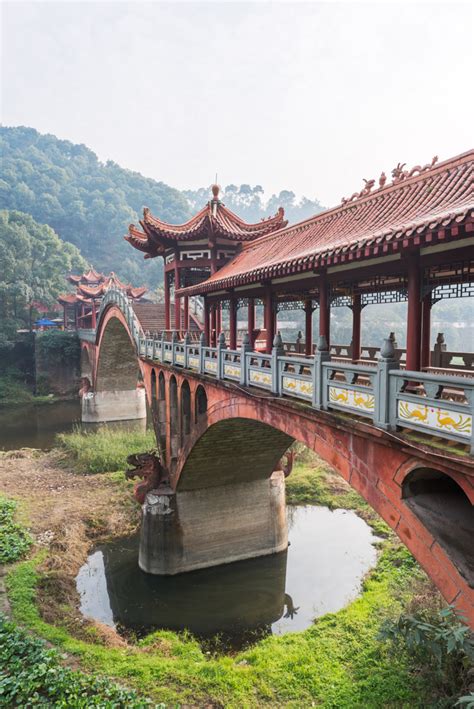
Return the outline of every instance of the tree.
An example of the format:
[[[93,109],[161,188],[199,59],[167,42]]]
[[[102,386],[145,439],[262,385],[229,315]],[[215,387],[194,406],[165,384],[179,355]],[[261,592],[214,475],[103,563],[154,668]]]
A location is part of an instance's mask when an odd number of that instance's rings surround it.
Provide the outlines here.
[[[7,128],[1,127],[0,134],[3,163],[0,185],[0,208],[25,211],[41,223],[48,223],[64,241],[74,244],[96,269],[104,271],[115,271],[121,279],[133,281],[135,285],[146,284],[154,287],[162,278],[161,258],[148,263],[143,269],[143,257],[122,239],[130,222],[138,223],[144,205],[149,207],[158,216],[166,221],[180,223],[190,217],[188,202],[180,192],[164,184],[122,168],[114,162],[101,163],[93,152],[83,145],[77,145],[50,135],[42,135],[33,129],[24,127]]]
[[[65,276],[67,272],[74,270],[81,271],[88,266],[77,248],[71,244],[64,243],[49,226],[39,224],[29,215],[16,211],[1,210],[0,215],[0,335],[12,336],[19,327],[30,326],[35,301],[53,306],[58,295],[66,288]]]

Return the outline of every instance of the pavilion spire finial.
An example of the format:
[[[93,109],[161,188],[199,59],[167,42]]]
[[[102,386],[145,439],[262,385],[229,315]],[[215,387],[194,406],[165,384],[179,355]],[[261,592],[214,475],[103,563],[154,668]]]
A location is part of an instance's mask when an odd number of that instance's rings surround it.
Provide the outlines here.
[[[220,185],[218,184],[217,183],[217,173],[216,175],[216,182],[212,185],[211,190],[213,195],[213,199],[218,201],[220,189]]]

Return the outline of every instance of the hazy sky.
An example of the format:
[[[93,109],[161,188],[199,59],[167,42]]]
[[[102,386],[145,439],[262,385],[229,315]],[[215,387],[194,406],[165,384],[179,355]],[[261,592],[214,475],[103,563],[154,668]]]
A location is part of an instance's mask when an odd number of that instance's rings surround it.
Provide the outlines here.
[[[469,149],[473,143],[473,3],[399,3],[141,2],[17,2],[2,3],[2,122],[7,125],[27,125],[91,147],[103,160],[109,159],[180,188],[204,186],[213,181],[216,170],[220,183],[261,183],[268,193],[287,188],[314,198],[329,206],[362,187],[362,178],[377,177],[400,161],[413,165],[430,161],[434,153],[443,159]]]

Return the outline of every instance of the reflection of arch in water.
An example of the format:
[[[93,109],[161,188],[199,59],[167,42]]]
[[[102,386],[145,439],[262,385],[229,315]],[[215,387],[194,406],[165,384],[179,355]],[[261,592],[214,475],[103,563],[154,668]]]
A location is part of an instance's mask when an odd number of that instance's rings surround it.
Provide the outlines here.
[[[288,605],[285,589],[287,558],[286,551],[278,554],[234,563],[174,576],[159,577],[143,573],[137,567],[137,539],[120,540],[102,547],[108,594],[115,622],[136,630],[164,628],[178,631],[186,628],[199,635],[212,636],[220,632],[239,632],[269,626],[280,619]]]
[[[474,588],[474,507],[461,486],[451,477],[437,470],[426,468],[417,468],[409,473],[403,482],[402,493],[406,503],[448,555],[471,588]]]

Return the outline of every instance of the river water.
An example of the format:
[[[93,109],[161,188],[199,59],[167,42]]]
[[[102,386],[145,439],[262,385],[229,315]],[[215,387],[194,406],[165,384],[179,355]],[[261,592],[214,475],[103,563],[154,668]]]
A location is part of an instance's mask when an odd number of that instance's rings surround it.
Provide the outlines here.
[[[290,546],[287,552],[169,577],[159,577],[146,574],[138,568],[138,537],[122,539],[97,547],[79,571],[77,582],[83,615],[100,621],[119,630],[132,630],[140,636],[157,629],[188,630],[202,638],[209,638],[221,633],[233,646],[240,646],[255,635],[282,634],[306,629],[318,616],[339,610],[359,594],[363,577],[376,561],[375,538],[369,526],[352,511],[334,510],[319,506],[287,507]]]
[[[0,407],[0,450],[14,450],[26,447],[48,450],[54,445],[56,434],[70,431],[75,427],[91,430],[97,429],[97,424],[81,424],[81,402],[77,400],[60,401],[38,405],[30,404]],[[106,426],[117,428],[145,428],[147,424],[146,419],[135,421],[128,421],[110,422]]]

